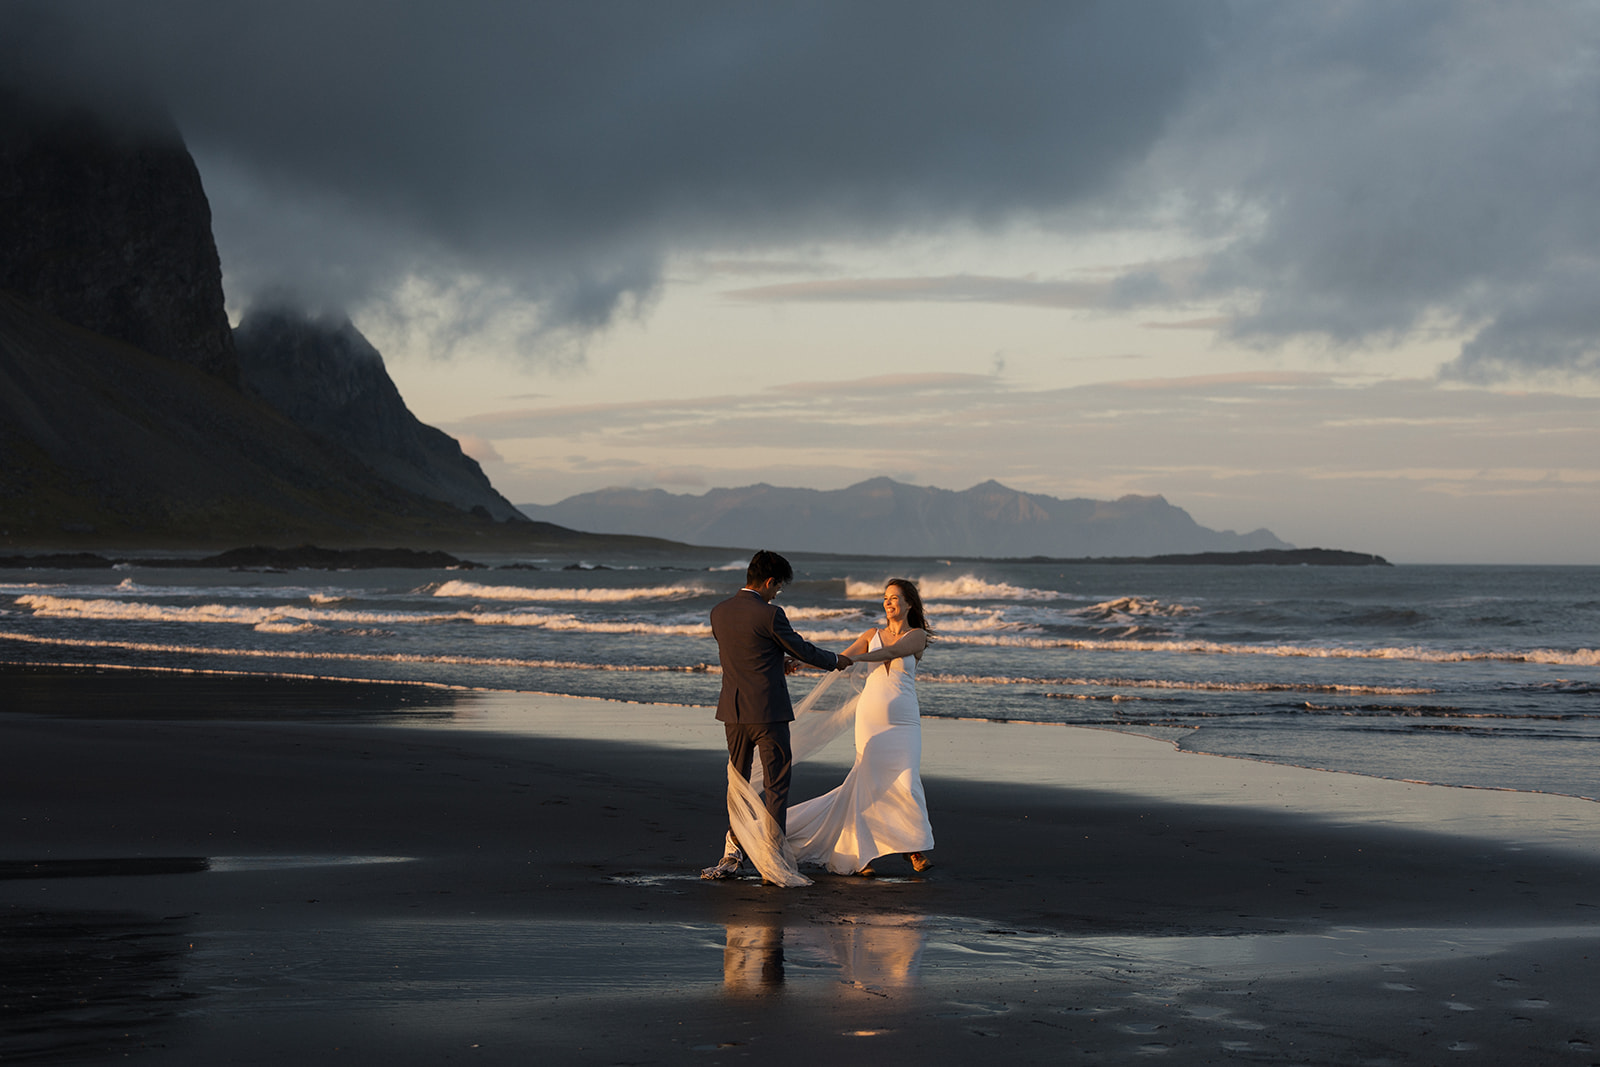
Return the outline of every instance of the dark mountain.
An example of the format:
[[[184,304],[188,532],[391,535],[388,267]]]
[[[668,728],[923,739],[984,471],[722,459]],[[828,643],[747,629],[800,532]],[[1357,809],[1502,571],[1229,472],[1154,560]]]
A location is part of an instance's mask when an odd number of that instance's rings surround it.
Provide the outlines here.
[[[1126,496],[1118,500],[1064,499],[1016,491],[991,480],[961,492],[913,486],[878,477],[841,490],[823,491],[758,485],[709,491],[700,497],[657,490],[611,489],[579,495],[550,506],[521,505],[528,516],[587,531],[649,534],[697,544],[758,546],[833,553],[1077,558],[1293,548],[1264,529],[1245,534],[1207,529],[1159,496]]]
[[[111,121],[86,110],[43,103],[0,85],[0,287],[70,323],[234,382],[237,375],[232,337],[224,307],[220,262],[212,236],[210,210],[197,169],[176,129],[163,116],[142,111]]]
[[[14,546],[93,542],[164,546],[320,542],[483,546],[487,536],[504,548],[578,547],[593,538],[522,518],[490,487],[481,470],[444,434],[421,425],[405,409],[377,355],[351,327],[265,317],[247,333],[251,384],[272,402],[240,388],[240,363],[226,316],[208,203],[193,162],[171,123],[130,104],[113,114],[39,104],[6,87],[0,71],[0,543]]]
[[[301,427],[344,448],[386,480],[409,491],[499,521],[527,521],[525,516],[495,490],[477,462],[464,454],[455,438],[420,422],[407,408],[387,372],[381,355],[346,318],[309,318],[282,307],[248,312],[234,333],[241,385]]]
[[[8,544],[59,542],[63,533],[96,534],[135,543],[236,544],[254,540],[363,539],[374,531],[415,538],[462,536],[465,527],[492,525],[388,483],[340,447],[307,434],[277,412],[217,376],[65,323],[8,294],[0,293],[0,527]]]

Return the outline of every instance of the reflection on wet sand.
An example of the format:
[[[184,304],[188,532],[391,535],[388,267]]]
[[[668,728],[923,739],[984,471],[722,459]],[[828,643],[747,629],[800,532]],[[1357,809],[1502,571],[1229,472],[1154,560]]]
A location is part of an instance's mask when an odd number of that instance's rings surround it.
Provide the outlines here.
[[[725,915],[724,992],[737,996],[759,996],[773,991],[785,981],[787,962],[798,970],[831,974],[846,984],[869,990],[899,989],[917,985],[925,938],[924,917],[911,915],[842,916],[834,922],[797,921],[786,923],[781,910],[770,909],[755,913]]]
[[[784,977],[784,929],[781,924],[737,925],[731,924],[726,927],[726,946],[724,950],[723,979],[725,991],[736,996],[758,996],[782,984]]]

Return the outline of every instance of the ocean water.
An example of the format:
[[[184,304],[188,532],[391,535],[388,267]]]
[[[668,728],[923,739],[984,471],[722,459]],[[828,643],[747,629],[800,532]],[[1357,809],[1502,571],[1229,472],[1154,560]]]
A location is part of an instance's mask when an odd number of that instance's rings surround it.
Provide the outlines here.
[[[938,638],[918,670],[924,715],[1070,723],[1153,735],[1195,751],[1410,780],[1600,797],[1600,567],[1407,566],[1363,568],[1099,565],[1038,562],[792,556],[798,579],[779,599],[797,629],[821,645],[840,648],[877,621],[883,580],[894,575],[919,581]],[[703,551],[678,558],[482,558],[483,569],[253,572],[135,566],[112,571],[0,571],[0,659],[25,662],[102,664],[415,681],[476,688],[538,691],[710,707],[719,683],[707,612],[742,584],[745,560],[710,558]],[[809,684],[803,674],[791,682],[797,698]]]

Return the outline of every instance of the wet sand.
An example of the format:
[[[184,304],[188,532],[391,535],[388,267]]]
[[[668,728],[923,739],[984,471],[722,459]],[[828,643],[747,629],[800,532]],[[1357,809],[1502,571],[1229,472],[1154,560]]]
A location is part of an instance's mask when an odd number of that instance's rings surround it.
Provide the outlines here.
[[[925,779],[938,845],[927,876],[892,858],[870,879],[824,875],[804,890],[697,879],[717,854],[722,824],[720,734],[708,711],[549,697],[210,676],[8,671],[0,723],[0,1057],[186,1063],[376,1062],[609,1063],[1036,1061],[1347,1064],[1600,1062],[1600,805],[1580,800],[1405,784],[1178,753],[1165,743],[1086,729],[932,720],[925,726]],[[800,796],[831,786],[840,757],[796,774]]]

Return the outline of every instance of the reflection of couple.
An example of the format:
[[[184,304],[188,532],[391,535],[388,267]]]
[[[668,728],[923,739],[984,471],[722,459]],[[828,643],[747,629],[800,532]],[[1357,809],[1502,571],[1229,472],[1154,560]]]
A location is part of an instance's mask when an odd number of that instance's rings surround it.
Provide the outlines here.
[[[774,552],[760,551],[751,559],[744,588],[712,610],[711,621],[723,672],[717,718],[724,722],[729,755],[730,828],[722,861],[701,873],[706,878],[723,878],[737,873],[747,856],[767,880],[789,885],[808,882],[795,868],[799,862],[818,863],[837,873],[868,873],[875,858],[903,852],[919,872],[931,865],[923,853],[934,846],[920,776],[921,736],[915,684],[916,665],[928,643],[929,631],[915,584],[891,578],[884,593],[885,625],[866,631],[840,655],[815,647],[797,634],[773,600],[794,575],[789,562]],[[788,809],[788,795],[794,754],[790,726],[795,717],[784,676],[788,657],[822,669],[841,670],[855,663],[884,664],[871,670],[854,705],[856,761],[843,783],[831,792]],[[749,780],[758,753],[763,790],[757,796]],[[826,741],[811,730],[808,743]]]
[[[858,988],[881,992],[913,986],[918,980],[925,935],[919,917],[879,913],[861,916],[842,916],[838,922],[785,924],[781,912],[775,915],[765,903],[758,910],[745,903],[738,914],[725,917],[726,935],[723,978],[725,991],[736,996],[764,996],[784,984],[786,962],[799,962],[803,972],[820,964],[835,970],[839,979]]]

